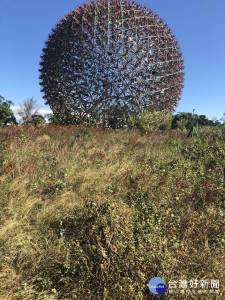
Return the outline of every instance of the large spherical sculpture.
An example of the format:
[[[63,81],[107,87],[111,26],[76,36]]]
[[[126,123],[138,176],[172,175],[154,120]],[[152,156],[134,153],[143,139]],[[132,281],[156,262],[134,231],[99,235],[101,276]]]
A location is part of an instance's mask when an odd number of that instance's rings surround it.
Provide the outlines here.
[[[41,57],[41,81],[43,96],[61,123],[69,123],[78,124],[90,117],[102,116],[106,126],[111,113],[116,110],[117,116],[139,113],[154,110],[173,110],[180,99],[184,79],[182,54],[173,34],[166,23],[150,10],[138,3],[125,1],[107,0],[96,1],[92,0],[67,14],[52,30]]]

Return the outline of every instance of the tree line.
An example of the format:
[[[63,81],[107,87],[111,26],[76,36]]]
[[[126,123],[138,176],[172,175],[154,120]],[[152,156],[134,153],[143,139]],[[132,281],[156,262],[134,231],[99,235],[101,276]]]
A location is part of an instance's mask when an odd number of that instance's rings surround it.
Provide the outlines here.
[[[204,126],[217,127],[223,127],[225,124],[225,112],[221,119],[213,118],[213,120],[209,120],[205,115],[200,115],[184,112],[180,112],[175,115],[173,115],[163,112],[149,112],[143,115],[132,116],[126,121],[122,120],[120,115],[120,122],[115,119],[119,118],[114,110],[109,118],[109,128],[118,128],[118,123],[120,128],[127,128],[125,127],[137,128],[144,127],[154,123],[154,128],[158,129],[157,128],[157,123],[160,130],[161,129],[171,129],[188,130],[193,124],[200,127]],[[54,114],[47,114],[44,116],[38,113],[39,109],[37,103],[33,97],[25,100],[18,110],[17,112],[21,119],[20,123],[27,124],[45,124],[47,119],[47,124],[59,124],[58,120]],[[0,125],[3,126],[10,124],[18,124],[15,116],[11,108],[13,102],[4,98],[4,97],[0,95]],[[84,125],[95,126],[97,118],[95,120],[86,118],[87,119]]]

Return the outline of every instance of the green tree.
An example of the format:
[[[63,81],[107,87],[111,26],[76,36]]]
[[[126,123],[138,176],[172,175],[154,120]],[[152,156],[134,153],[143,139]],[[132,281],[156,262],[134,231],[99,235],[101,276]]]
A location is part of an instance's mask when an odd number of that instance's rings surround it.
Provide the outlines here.
[[[208,126],[213,125],[213,124],[212,120],[210,123],[210,119],[209,121],[205,115],[199,115],[197,119],[197,122],[199,126],[205,126],[210,125]]]
[[[193,117],[191,113],[179,112],[173,117],[172,124],[171,128],[174,129],[178,129],[182,130],[189,129],[192,125],[193,121]],[[196,120],[197,115],[194,115],[194,120]]]
[[[1,124],[6,125],[8,123],[15,124],[17,123],[13,112],[10,106],[13,105],[13,102],[5,99],[4,97],[0,95],[0,126]]]
[[[55,125],[59,124],[59,122],[57,118],[54,114],[48,113],[50,114],[46,114],[45,116],[48,120],[49,124],[55,124]]]
[[[39,124],[45,124],[46,122],[45,118],[41,115],[37,114],[33,114],[35,115],[32,115],[32,118],[31,123],[36,125]]]

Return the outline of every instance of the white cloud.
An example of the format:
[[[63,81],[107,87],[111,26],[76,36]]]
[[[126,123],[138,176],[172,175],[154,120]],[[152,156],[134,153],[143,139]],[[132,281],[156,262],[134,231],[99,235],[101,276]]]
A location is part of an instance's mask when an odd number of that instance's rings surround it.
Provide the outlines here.
[[[21,118],[18,114],[18,110],[20,109],[20,105],[14,105],[12,106],[11,107],[11,108],[15,116],[17,121],[21,120]],[[50,109],[46,108],[42,108],[38,109],[38,114],[39,114],[43,116],[47,115],[45,114],[53,113],[51,109],[49,108]]]
[[[51,113],[53,113],[51,109],[44,108],[40,108],[38,111],[39,114],[43,115]]]
[[[15,105],[11,106],[11,108],[15,116],[17,121],[18,121],[22,118],[18,115],[17,111],[19,110],[20,106],[18,105]]]

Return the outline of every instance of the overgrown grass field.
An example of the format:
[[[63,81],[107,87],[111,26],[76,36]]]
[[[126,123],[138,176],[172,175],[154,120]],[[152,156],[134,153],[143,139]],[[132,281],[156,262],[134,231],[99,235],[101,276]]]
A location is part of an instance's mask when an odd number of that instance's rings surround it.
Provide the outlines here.
[[[138,130],[116,131],[89,128],[65,127],[47,125],[38,127],[30,126],[13,127],[0,129],[0,300],[22,299],[43,299],[158,299],[159,295],[150,294],[148,283],[152,277],[162,277],[168,286],[169,280],[220,279],[220,294],[201,295],[193,294],[163,294],[162,299],[224,299],[224,249],[225,243],[224,226],[225,174],[225,137],[223,131],[199,130],[200,139],[188,139],[185,133],[177,131],[154,131],[141,135]]]

